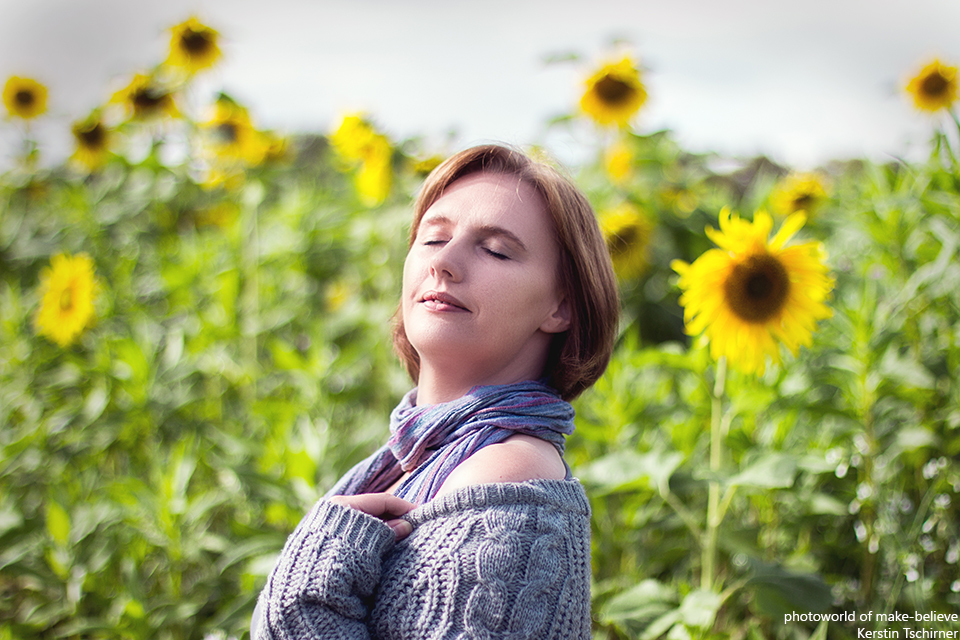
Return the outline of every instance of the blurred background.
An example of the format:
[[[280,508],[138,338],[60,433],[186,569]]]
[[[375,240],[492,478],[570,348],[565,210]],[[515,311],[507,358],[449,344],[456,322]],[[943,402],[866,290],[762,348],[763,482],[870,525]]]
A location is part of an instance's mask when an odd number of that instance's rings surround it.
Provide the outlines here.
[[[562,160],[595,209],[617,273],[623,312],[617,344],[605,376],[576,400],[577,426],[564,455],[592,501],[593,636],[597,640],[840,640],[890,628],[880,621],[818,623],[792,613],[960,611],[960,120],[957,116],[960,6],[955,0],[923,0],[880,7],[874,2],[590,2],[428,2],[420,0],[330,2],[0,0],[0,69],[4,115],[0,123],[0,639],[244,640],[256,598],[288,534],[336,479],[386,440],[389,412],[412,384],[393,354],[390,336],[414,197],[430,170],[456,150],[481,141],[503,141]],[[912,631],[956,632],[943,621],[909,626]]]
[[[135,69],[152,65],[157,48],[166,44],[166,28],[192,13],[222,33],[223,62],[204,80],[246,103],[266,127],[290,131],[328,131],[344,111],[367,110],[393,137],[455,135],[465,143],[494,139],[522,144],[545,139],[544,122],[579,99],[578,83],[617,39],[635,48],[651,98],[637,126],[643,130],[672,129],[685,148],[740,156],[766,154],[778,161],[806,168],[833,158],[909,156],[925,140],[926,118],[913,112],[901,92],[906,72],[928,57],[960,58],[960,4],[952,0],[920,0],[879,5],[867,0],[816,0],[793,2],[682,0],[664,3],[651,0],[533,1],[490,0],[481,9],[469,3],[426,0],[280,0],[266,4],[252,0],[170,0],[162,3],[137,0],[0,0],[0,75],[29,75],[53,88],[49,117],[66,119],[94,108]],[[554,134],[550,145],[558,158],[580,159],[583,140]],[[70,142],[57,126],[41,135],[48,147],[66,155]],[[546,64],[546,58],[579,55],[581,62]]]

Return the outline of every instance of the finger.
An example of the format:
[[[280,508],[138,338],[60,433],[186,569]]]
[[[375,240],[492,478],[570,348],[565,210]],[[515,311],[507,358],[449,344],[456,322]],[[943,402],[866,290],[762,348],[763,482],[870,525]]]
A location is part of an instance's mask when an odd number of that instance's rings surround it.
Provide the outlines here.
[[[375,494],[362,494],[350,496],[332,496],[330,501],[340,505],[356,509],[373,516],[380,517],[385,515],[398,516],[403,515],[416,507],[412,503],[387,493],[377,493]]]
[[[384,493],[382,494],[374,494],[372,495],[382,496],[384,500],[383,510],[380,515],[387,514],[397,516],[402,516],[416,508],[416,505],[392,494]]]
[[[400,541],[412,533],[412,524],[402,519],[392,519],[385,522],[393,531],[395,535],[395,540]]]

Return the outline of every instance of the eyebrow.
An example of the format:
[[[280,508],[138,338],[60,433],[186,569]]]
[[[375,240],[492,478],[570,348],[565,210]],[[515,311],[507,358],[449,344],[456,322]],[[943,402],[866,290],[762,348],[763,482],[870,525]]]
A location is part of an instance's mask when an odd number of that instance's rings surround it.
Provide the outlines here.
[[[526,252],[527,248],[524,242],[513,232],[503,227],[495,225],[482,225],[478,229],[483,237],[490,237],[497,236],[502,237],[517,245],[520,250]],[[430,215],[432,216],[422,218],[418,227],[429,226],[442,226],[452,224],[452,220],[446,216],[442,215]]]

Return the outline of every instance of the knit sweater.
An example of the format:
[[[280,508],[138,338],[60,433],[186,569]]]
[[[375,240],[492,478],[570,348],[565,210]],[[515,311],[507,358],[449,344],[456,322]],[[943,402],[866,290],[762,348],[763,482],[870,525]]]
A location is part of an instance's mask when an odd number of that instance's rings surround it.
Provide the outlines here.
[[[442,495],[405,515],[414,531],[399,543],[385,523],[360,511],[320,500],[290,536],[260,597],[251,633],[254,640],[277,639],[438,640],[442,639],[585,640],[590,637],[590,509],[584,490],[577,480],[536,480],[524,482],[475,485]]]

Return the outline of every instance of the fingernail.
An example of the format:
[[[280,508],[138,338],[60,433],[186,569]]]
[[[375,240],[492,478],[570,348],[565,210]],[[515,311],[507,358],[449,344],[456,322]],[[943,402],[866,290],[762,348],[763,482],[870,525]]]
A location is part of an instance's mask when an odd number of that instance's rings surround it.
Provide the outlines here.
[[[412,525],[408,522],[401,520],[390,525],[394,532],[396,540],[400,540],[408,536],[412,531]]]

